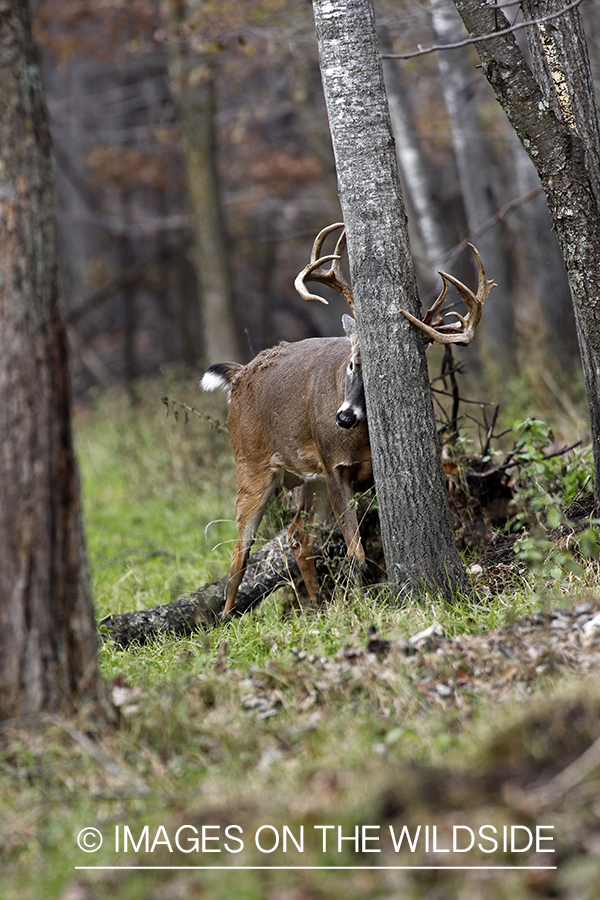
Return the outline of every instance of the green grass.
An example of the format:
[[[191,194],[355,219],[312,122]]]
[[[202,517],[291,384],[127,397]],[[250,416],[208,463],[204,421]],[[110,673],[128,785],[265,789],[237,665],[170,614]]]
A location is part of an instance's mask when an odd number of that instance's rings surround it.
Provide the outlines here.
[[[94,594],[99,616],[168,602],[203,583],[220,577],[227,568],[230,551],[236,535],[232,499],[235,495],[235,471],[227,436],[194,418],[187,424],[165,416],[165,407],[160,403],[161,389],[156,381],[147,388],[141,407],[132,409],[126,397],[103,396],[94,410],[81,414],[77,431],[77,449],[80,460],[88,549],[94,581]],[[181,386],[180,392],[187,400],[192,388]]]
[[[405,791],[426,767],[466,774],[480,766],[496,736],[527,708],[511,702],[501,709],[483,694],[465,695],[457,707],[434,701],[421,687],[420,669],[401,657],[343,666],[345,647],[365,648],[371,624],[392,643],[438,622],[448,637],[502,626],[544,605],[563,605],[597,586],[597,568],[589,565],[583,576],[550,586],[528,574],[505,576],[506,588],[493,595],[482,584],[451,606],[434,597],[400,607],[382,592],[339,591],[330,605],[320,610],[290,610],[285,589],[242,618],[185,639],[163,637],[143,647],[123,650],[102,643],[99,660],[108,688],[121,702],[122,727],[98,736],[92,751],[82,735],[60,721],[11,727],[3,732],[0,747],[0,898],[93,898],[176,898],[300,900],[319,898],[460,896],[460,881],[447,882],[448,894],[438,893],[432,877],[335,872],[76,872],[75,865],[123,863],[109,846],[116,827],[130,826],[135,835],[163,824],[171,836],[180,825],[241,825],[248,834],[260,824],[299,826],[386,821],[389,792]],[[227,572],[234,538],[235,473],[227,436],[192,416],[188,424],[165,415],[160,382],[139,385],[140,404],[132,409],[127,398],[105,395],[77,417],[76,430],[89,558],[98,617],[166,603]],[[224,418],[216,398],[198,399],[194,386],[169,383],[168,394]],[[78,831],[91,824],[105,833],[106,844],[98,854],[83,854],[74,842]],[[492,898],[539,896],[525,882],[509,880],[488,887]],[[242,859],[247,864],[283,864],[295,855],[264,855],[247,846]],[[171,854],[164,848],[149,859],[152,864],[197,864],[197,855]],[[305,866],[339,862],[338,853],[320,854],[314,844],[300,860]],[[437,804],[424,796],[405,801],[407,822],[428,805],[430,819]],[[534,706],[556,687],[550,676],[535,684]],[[224,853],[201,857],[202,862],[235,863],[239,858]],[[129,854],[128,863],[145,862],[144,854]],[[505,813],[495,807],[489,814],[499,822]],[[357,863],[348,851],[341,861]]]

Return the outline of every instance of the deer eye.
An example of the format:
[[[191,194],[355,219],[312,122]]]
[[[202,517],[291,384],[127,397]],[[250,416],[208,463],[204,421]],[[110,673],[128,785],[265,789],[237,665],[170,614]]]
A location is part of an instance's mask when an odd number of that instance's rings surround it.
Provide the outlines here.
[[[350,361],[348,365],[348,369],[350,372],[353,371],[354,365],[352,361]]]

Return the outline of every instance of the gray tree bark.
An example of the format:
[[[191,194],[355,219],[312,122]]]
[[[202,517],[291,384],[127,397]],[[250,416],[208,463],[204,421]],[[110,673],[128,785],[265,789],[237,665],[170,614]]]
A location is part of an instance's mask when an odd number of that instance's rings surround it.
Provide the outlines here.
[[[87,704],[97,713],[108,712],[96,663],[96,630],[87,571],[81,517],[78,474],[73,451],[70,421],[70,392],[65,335],[58,303],[49,130],[41,87],[39,64],[32,37],[27,0],[0,0],[0,397],[0,719],[34,711],[72,708]]]
[[[166,21],[172,35],[168,43],[171,88],[181,124],[185,165],[195,236],[195,261],[201,292],[205,361],[210,364],[225,360],[242,360],[242,353],[237,329],[233,288],[226,231],[223,219],[215,152],[215,90],[214,75],[210,59],[192,49],[192,36],[185,33],[186,12],[184,0],[171,0]]]
[[[585,166],[600,213],[600,116],[597,105],[590,61],[581,18],[578,9],[573,14],[526,29],[533,73],[545,96],[558,118],[582,138],[585,156]],[[575,322],[580,349],[588,399],[595,398],[589,405],[590,418],[593,424],[592,433],[600,430],[600,387],[593,362],[594,351],[587,341],[586,330],[575,297]],[[525,19],[542,18],[563,8],[564,4],[558,0],[525,0],[522,9]],[[561,330],[561,338],[568,342],[569,332]],[[563,322],[557,321],[559,329]]]
[[[484,73],[538,172],[561,248],[574,302],[590,418],[593,447],[596,503],[600,508],[600,202],[598,160],[600,130],[588,54],[578,9],[573,9],[551,22],[530,28],[535,78],[512,33],[481,42],[476,45]],[[491,8],[482,0],[453,0],[471,36],[486,34],[509,27],[508,21],[498,8]],[[523,5],[525,15],[540,17],[563,7],[561,0],[538,0]]]
[[[465,589],[467,578],[455,545],[436,430],[422,335],[401,316],[401,307],[418,316],[420,307],[408,241],[407,225],[380,59],[372,0],[313,0],[321,72],[336,163],[340,198],[348,239],[348,249],[362,359],[371,446],[384,552],[389,581],[397,595],[427,588],[438,589],[448,598],[456,589]]]

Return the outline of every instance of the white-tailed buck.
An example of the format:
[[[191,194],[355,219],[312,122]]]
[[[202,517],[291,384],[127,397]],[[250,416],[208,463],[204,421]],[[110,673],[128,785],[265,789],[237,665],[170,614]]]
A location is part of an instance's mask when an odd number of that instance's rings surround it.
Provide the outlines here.
[[[356,512],[350,502],[355,484],[372,479],[372,467],[356,321],[346,314],[342,319],[346,337],[312,338],[293,343],[284,342],[262,352],[246,365],[226,361],[209,367],[200,383],[204,390],[224,389],[230,397],[228,424],[237,470],[236,514],[238,533],[226,589],[225,616],[232,610],[259,524],[281,473],[290,473],[302,487],[301,501],[287,535],[310,598],[315,602],[319,592],[312,539],[305,525],[309,515],[323,522],[332,510],[344,537],[349,556],[360,563],[365,561]],[[480,278],[476,295],[450,275],[440,273],[444,283],[442,292],[422,322],[402,310],[403,314],[423,330],[430,342],[467,344],[472,340],[485,300],[494,282],[487,281],[478,251],[472,246]],[[344,226],[340,222],[323,229],[315,238],[310,262],[295,279],[295,287],[305,300],[328,301],[307,291],[305,282],[312,280],[329,285],[342,295],[354,312],[352,292],[341,272],[341,257],[346,243],[343,231],[331,256],[319,256],[327,234]],[[458,322],[438,325],[434,319],[446,297],[448,282],[454,284],[469,310],[465,318],[454,312]],[[332,262],[329,269],[322,268],[326,262]]]

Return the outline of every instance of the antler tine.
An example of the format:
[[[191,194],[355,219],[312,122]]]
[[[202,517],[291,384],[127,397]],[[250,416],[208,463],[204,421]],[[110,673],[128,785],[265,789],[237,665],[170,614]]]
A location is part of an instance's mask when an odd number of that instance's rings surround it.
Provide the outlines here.
[[[474,255],[478,270],[478,283],[477,298],[482,307],[492,288],[497,286],[493,279],[488,281],[480,255],[477,249],[473,244],[469,243],[468,245]]]
[[[441,294],[426,315],[422,322],[403,309],[402,314],[425,332],[430,341],[434,341],[441,344],[449,344],[454,343],[465,346],[471,342],[481,318],[483,306],[491,289],[495,286],[494,280],[487,280],[481,258],[475,246],[469,243],[468,245],[473,252],[478,270],[478,287],[476,295],[465,285],[453,276],[443,272],[439,272],[444,284]],[[453,316],[459,321],[452,323],[445,323],[433,329],[430,324],[434,315],[445,300],[447,292],[448,283],[453,284],[464,301],[468,311],[466,316],[451,311],[447,316]]]
[[[338,254],[338,246],[337,246],[345,235],[345,230],[344,223],[337,222],[339,223],[334,223],[322,229],[315,238],[311,252],[311,256],[310,260],[313,264],[321,255],[321,250],[324,242],[327,236],[334,231],[340,228],[344,229],[338,241],[334,252]]]
[[[443,284],[442,290],[434,303],[425,316],[423,323],[430,326],[434,317],[447,298],[448,283],[445,277],[442,274]]]
[[[332,288],[344,297],[352,312],[354,312],[353,294],[343,275],[341,267],[341,259],[346,243],[346,237],[343,223],[336,223],[326,227],[319,232],[315,239],[311,253],[311,261],[298,275],[295,280],[294,285],[297,291],[303,299],[328,304],[328,301],[321,297],[308,291],[304,282],[310,280],[325,284]],[[320,257],[321,250],[325,239],[329,233],[340,228],[344,229],[335,246],[334,254]],[[327,262],[333,262],[328,270],[321,267]]]

